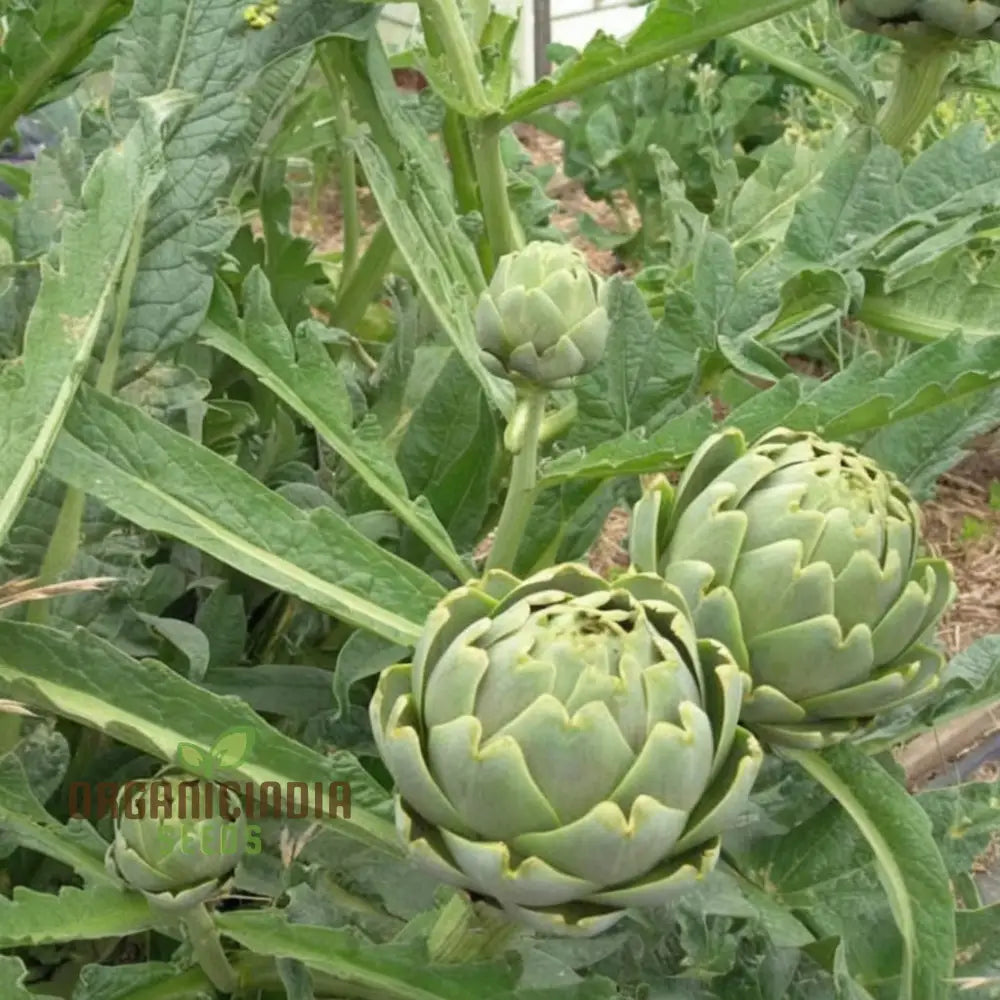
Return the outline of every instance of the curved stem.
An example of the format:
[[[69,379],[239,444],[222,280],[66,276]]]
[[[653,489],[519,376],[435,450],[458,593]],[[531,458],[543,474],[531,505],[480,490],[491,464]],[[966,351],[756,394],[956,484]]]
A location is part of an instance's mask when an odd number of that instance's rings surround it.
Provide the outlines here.
[[[534,497],[537,480],[537,463],[539,439],[543,421],[547,392],[539,387],[522,390],[511,423],[512,428],[517,427],[516,440],[513,444],[514,455],[510,481],[504,505],[485,569],[512,569],[518,552]]]
[[[180,921],[187,933],[195,955],[203,971],[217,989],[224,993],[232,993],[238,988],[238,978],[222,947],[219,933],[210,914],[204,905],[199,905],[181,915]]]
[[[953,47],[940,41],[930,44],[906,43],[901,51],[891,93],[877,120],[877,126],[884,142],[900,150],[906,147],[941,99],[944,82],[951,68]]]

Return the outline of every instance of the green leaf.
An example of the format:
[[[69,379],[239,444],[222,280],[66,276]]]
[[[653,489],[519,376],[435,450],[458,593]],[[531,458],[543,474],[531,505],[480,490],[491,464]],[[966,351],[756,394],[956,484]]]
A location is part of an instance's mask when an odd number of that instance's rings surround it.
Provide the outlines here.
[[[125,965],[86,965],[80,970],[72,1000],[216,1000],[218,995],[199,965],[186,969],[180,964],[169,964],[165,962],[138,962]]]
[[[4,141],[20,117],[52,97],[50,88],[66,80],[91,51],[96,41],[130,10],[131,4],[120,0],[95,0],[83,7],[74,0],[50,0],[44,3],[5,3],[0,7],[5,19],[3,61],[0,65],[0,141]]]
[[[0,955],[0,993],[8,1000],[62,1000],[50,994],[39,992],[35,989],[29,990],[23,983],[28,976],[28,972],[22,960],[11,956]]]
[[[369,5],[344,2],[316,3],[311,0],[282,0],[282,16],[266,31],[248,31],[241,17],[247,0],[164,0],[151,6],[139,4],[119,35],[110,105],[116,129],[127,128],[136,115],[137,99],[165,91],[181,91],[190,96],[190,107],[165,144],[166,176],[147,217],[143,246],[124,331],[121,367],[124,379],[135,375],[157,356],[194,336],[209,304],[217,262],[240,225],[239,214],[227,204],[234,175],[248,165],[263,128],[274,121],[274,106],[263,120],[251,103],[261,73],[273,63],[328,33],[363,38],[374,25],[376,14]]]
[[[457,352],[450,352],[450,356],[406,420],[405,432],[397,450],[397,460],[411,490],[423,496],[460,546],[471,548],[480,539],[486,515],[495,498],[495,467],[500,449],[500,435],[496,418],[483,391]],[[410,546],[403,549],[403,554],[419,558]]]
[[[0,540],[4,539],[45,462],[88,363],[108,305],[145,206],[163,174],[159,130],[172,106],[160,101],[144,104],[139,122],[119,147],[106,150],[97,160],[86,181],[83,195],[84,211],[70,215],[65,224],[58,269],[43,261],[41,287],[25,331],[25,352],[19,363],[0,372]]]
[[[807,5],[811,0],[663,0],[658,0],[650,9],[642,25],[623,42],[600,31],[580,54],[563,65],[555,75],[544,79],[516,95],[504,111],[503,120],[508,123],[522,118],[547,105],[563,101],[578,93],[675,55],[700,48],[712,40]]]
[[[334,616],[406,645],[417,639],[425,617],[445,591],[424,573],[373,543],[328,507],[304,512],[228,461],[123,402],[84,390],[76,402],[65,432],[52,453],[50,471],[66,482],[95,496],[117,513],[143,527],[181,539],[249,575],[295,595]]]
[[[578,416],[565,441],[566,448],[597,445],[642,427],[671,407],[690,381],[690,374],[676,371],[664,361],[675,333],[668,323],[654,324],[640,290],[632,283],[614,277],[608,287],[607,309],[611,322],[611,334],[604,357],[595,370],[576,380],[574,387],[579,405]]]
[[[382,437],[364,433],[352,426],[352,405],[344,376],[308,323],[301,324],[294,334],[290,334],[271,298],[267,279],[256,266],[243,283],[244,317],[223,316],[220,308],[201,328],[201,339],[236,360],[317,430],[320,435],[388,507],[428,545],[446,567],[462,582],[473,575],[456,551],[445,529],[426,506],[410,501],[404,479]]]
[[[828,17],[826,9],[814,3],[802,11],[764,21],[731,35],[729,40],[749,57],[769,64],[812,87],[820,89],[836,98],[865,120],[872,120],[877,109],[877,101],[868,68],[854,65],[833,43],[853,34],[838,17]],[[816,45],[817,35],[829,35]]]
[[[8,754],[0,759],[0,831],[23,847],[43,854],[67,865],[91,882],[115,885],[118,881],[105,870],[104,860],[107,843],[85,820],[73,819],[65,826],[50,815],[35,796],[21,763],[14,755]]]
[[[847,811],[870,846],[876,858],[878,874],[889,900],[903,943],[903,963],[900,975],[899,1000],[944,1000],[950,995],[947,981],[954,972],[956,945],[955,915],[948,874],[931,831],[930,821],[919,805],[883,767],[850,744],[842,744],[822,752],[782,750],[783,755],[800,764]]]
[[[349,782],[350,788],[350,817],[324,815],[319,821],[395,854],[397,840],[390,822],[381,817],[389,812],[389,794],[364,770],[353,755],[342,750],[323,756],[270,726],[237,697],[213,695],[155,660],[137,661],[82,628],[69,633],[42,626],[0,620],[0,689],[20,700],[102,732],[167,762],[173,762],[180,743],[195,744],[207,753],[222,733],[238,729],[254,732],[252,749],[247,759],[231,769],[239,778],[257,784],[274,780],[284,787],[291,781],[308,782],[310,803],[314,797],[313,783]]]
[[[682,466],[713,429],[712,410],[706,401],[668,421],[651,435],[633,432],[596,446],[588,452],[578,451],[567,453],[542,464],[539,487],[549,487],[573,479],[606,478],[662,472]]]
[[[466,1000],[473,996],[480,1000],[514,996],[517,976],[501,962],[478,963],[470,965],[428,965],[425,946],[421,942],[377,945],[366,941],[356,932],[289,922],[280,912],[221,913],[215,920],[220,931],[256,954],[297,959],[310,968],[334,977],[354,991],[375,995],[386,1000]]]
[[[934,342],[958,330],[971,338],[996,336],[1000,331],[1000,261],[995,259],[983,265],[965,253],[949,256],[920,271],[920,280],[891,293],[884,293],[876,277],[872,278],[857,317],[868,325],[918,343]]]
[[[317,667],[291,664],[267,664],[254,667],[227,667],[211,668],[200,685],[213,693],[238,696],[257,712],[287,717],[297,721],[304,721],[316,714],[317,707],[325,704],[330,696],[332,679],[329,671]],[[355,631],[350,637],[344,649],[358,636],[383,645],[383,640],[365,631]],[[406,652],[402,647],[395,647],[403,657]]]
[[[16,886],[10,899],[0,896],[0,949],[125,936],[154,928],[162,921],[140,893],[104,886],[96,886],[83,889],[64,887],[56,894],[37,892],[22,886]]]
[[[137,612],[137,617],[175,648],[188,660],[188,676],[195,681],[201,680],[207,671],[210,659],[210,648],[208,640],[202,631],[190,623],[181,620],[156,616]]]

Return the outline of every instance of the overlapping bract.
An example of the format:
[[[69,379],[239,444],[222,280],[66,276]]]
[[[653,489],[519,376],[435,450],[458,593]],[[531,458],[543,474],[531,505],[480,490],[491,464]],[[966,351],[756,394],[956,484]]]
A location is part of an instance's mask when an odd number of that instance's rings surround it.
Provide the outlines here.
[[[514,381],[555,388],[567,385],[573,378],[594,368],[603,357],[611,323],[604,305],[604,281],[590,271],[582,254],[571,246],[540,240],[501,258],[488,288],[481,295],[475,315],[476,334],[484,363],[493,372]]]
[[[985,40],[1000,41],[1000,5],[982,0],[840,0],[839,6],[842,18],[850,26],[867,32],[904,40],[910,38],[954,37],[971,40]]]
[[[221,785],[180,773],[152,779],[135,787],[124,786],[118,798],[114,837],[105,857],[107,869],[163,911],[179,914],[203,903],[215,894],[246,852],[248,830],[241,802],[234,792]]]
[[[635,569],[659,572],[682,591],[692,610],[697,635],[722,641],[755,682],[742,710],[742,721],[767,743],[809,749],[837,742],[883,710],[929,693],[938,683],[945,659],[929,642],[954,590],[950,565],[941,559],[918,558],[920,510],[900,481],[854,450],[809,434],[777,429],[748,447],[740,431],[730,429],[709,438],[695,454],[675,489],[662,477],[649,487],[634,510],[630,551]]]
[[[614,924],[628,908],[665,904],[713,868],[719,853],[718,837],[744,809],[762,759],[758,742],[736,723],[748,680],[718,643],[696,640],[680,594],[655,575],[631,575],[611,583],[572,563],[545,570],[521,582],[499,570],[447,595],[431,614],[412,661],[383,672],[369,710],[381,757],[395,780],[397,826],[414,859],[445,882],[490,897],[514,917],[545,933],[590,936]]]

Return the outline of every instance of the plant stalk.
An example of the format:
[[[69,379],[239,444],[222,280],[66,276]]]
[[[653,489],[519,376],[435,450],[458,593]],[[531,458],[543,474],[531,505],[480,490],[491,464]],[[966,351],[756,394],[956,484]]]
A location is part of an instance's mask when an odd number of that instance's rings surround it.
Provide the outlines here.
[[[507,184],[507,171],[503,160],[500,142],[501,126],[498,118],[491,118],[475,123],[472,138],[473,156],[476,168],[485,227],[495,260],[522,247],[524,243],[522,235],[518,231],[510,202]]]
[[[477,187],[477,177],[472,154],[467,122],[455,111],[449,108],[444,115],[443,138],[450,163],[456,198],[460,211],[465,214],[482,213],[482,208]],[[477,255],[484,274],[489,274],[493,267],[493,255],[486,234],[477,239]]]
[[[187,932],[194,953],[202,969],[215,987],[222,992],[228,994],[235,992],[239,984],[237,974],[228,959],[222,946],[219,933],[210,914],[204,905],[199,905],[181,915],[180,921]]]
[[[877,119],[876,125],[884,142],[900,151],[906,147],[941,100],[944,83],[951,68],[953,48],[946,43],[923,44],[911,42],[902,46],[891,92]]]
[[[447,62],[448,70],[465,102],[484,115],[490,112],[490,104],[482,78],[476,50],[463,22],[460,9],[456,0],[419,0],[420,15],[426,33]]]
[[[512,570],[515,562],[534,498],[537,481],[537,465],[539,438],[543,422],[547,393],[543,388],[522,389],[509,429],[517,428],[513,445],[514,454],[509,486],[491,549],[484,570],[499,569]]]
[[[349,145],[345,144],[339,152],[339,189],[343,222],[342,287],[350,280],[356,268],[360,238],[360,216],[357,189],[357,174],[355,156]],[[344,86],[336,70],[328,50],[321,46],[317,50],[318,60],[333,99],[334,113],[338,136],[342,137],[347,134],[350,121],[350,112]]]

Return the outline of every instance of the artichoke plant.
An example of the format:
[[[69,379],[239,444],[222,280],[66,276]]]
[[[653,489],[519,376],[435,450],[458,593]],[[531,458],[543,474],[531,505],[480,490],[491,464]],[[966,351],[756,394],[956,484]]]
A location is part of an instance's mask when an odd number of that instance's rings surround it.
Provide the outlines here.
[[[149,779],[132,789],[127,785],[120,790],[116,810],[114,836],[105,858],[108,870],[163,910],[180,913],[201,905],[219,890],[224,879],[236,867],[246,850],[248,828],[238,795],[220,784],[180,774]]]
[[[757,741],[737,723],[748,680],[719,643],[695,638],[681,595],[656,575],[633,574],[610,583],[584,567],[566,563],[520,581],[498,570],[447,595],[430,615],[411,662],[384,671],[369,709],[379,753],[396,783],[396,826],[413,859],[441,880],[490,899],[517,921],[547,933],[590,936],[616,923],[629,908],[665,904],[713,868],[719,853],[719,836],[745,807],[763,755]]]
[[[903,40],[914,38],[959,38],[973,40],[1000,40],[1000,5],[982,0],[840,0],[839,6],[842,18],[850,27]]]
[[[749,446],[740,431],[731,428],[709,438],[694,455],[675,489],[661,476],[649,486],[634,510],[629,552],[636,570],[657,570],[683,593],[692,610],[696,633],[722,642],[754,680],[740,718],[763,742],[803,749],[816,748],[841,740],[885,710],[926,695],[937,686],[945,658],[929,643],[954,591],[951,568],[943,559],[920,557],[920,509],[898,479],[855,450],[808,433],[777,429]]]
[[[604,303],[605,282],[590,271],[581,253],[571,246],[540,240],[501,258],[488,288],[481,295],[475,315],[475,327],[483,361],[493,373],[514,381],[551,388],[565,387],[573,378],[594,368],[603,356],[611,324]]]

